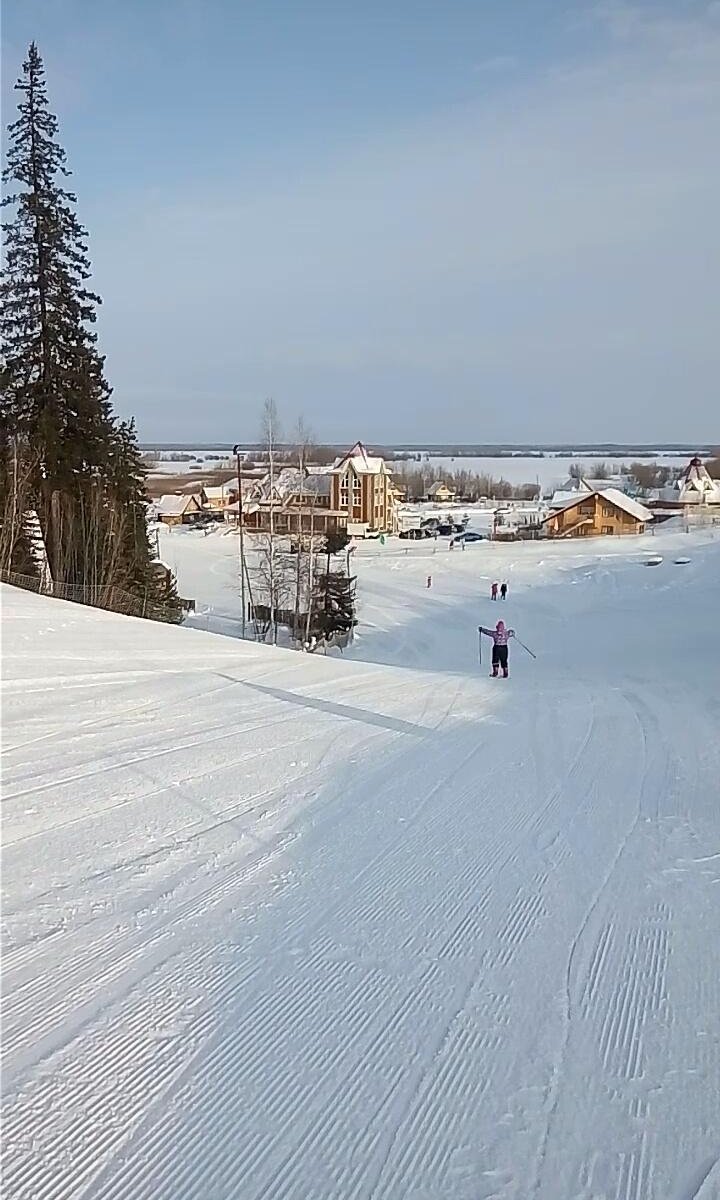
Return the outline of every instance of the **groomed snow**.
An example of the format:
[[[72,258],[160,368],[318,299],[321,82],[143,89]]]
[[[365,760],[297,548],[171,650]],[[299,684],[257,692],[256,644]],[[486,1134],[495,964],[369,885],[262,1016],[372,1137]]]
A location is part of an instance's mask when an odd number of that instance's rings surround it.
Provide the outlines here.
[[[437,553],[368,546],[357,567],[364,620],[350,660],[304,656],[186,629],[167,628],[3,588],[3,1196],[8,1200],[420,1200],[668,1200],[720,1195],[717,1123],[720,1064],[720,954],[717,923],[720,888],[720,639],[717,616],[720,540],[671,533],[609,549],[522,546]],[[498,618],[500,611],[539,656],[535,662],[512,644],[510,681],[491,681],[477,663],[477,624]],[[502,606],[486,599],[490,576],[510,578],[510,599]],[[652,571],[643,566],[650,544],[664,562]]]

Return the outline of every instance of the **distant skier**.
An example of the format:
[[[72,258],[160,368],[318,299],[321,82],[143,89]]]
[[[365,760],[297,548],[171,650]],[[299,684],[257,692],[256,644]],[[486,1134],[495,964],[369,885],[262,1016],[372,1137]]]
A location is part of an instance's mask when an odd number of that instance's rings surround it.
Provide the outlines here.
[[[479,632],[493,639],[492,666],[492,677],[498,677],[498,670],[502,668],[504,678],[508,678],[508,642],[510,638],[515,637],[515,630],[505,628],[504,622],[499,620],[494,630],[479,626]]]
[[[491,600],[496,601],[498,597],[498,582],[493,582],[491,586]]]
[[[507,582],[503,581],[500,587],[500,592],[501,598],[504,602],[507,596],[508,586]]]

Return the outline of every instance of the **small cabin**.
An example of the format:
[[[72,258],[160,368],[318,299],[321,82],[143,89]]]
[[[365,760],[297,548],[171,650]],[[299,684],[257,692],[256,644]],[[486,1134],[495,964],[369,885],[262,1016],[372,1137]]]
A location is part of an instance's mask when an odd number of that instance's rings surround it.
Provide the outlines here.
[[[426,500],[430,502],[439,503],[454,503],[457,494],[455,490],[442,481],[437,481],[428,488],[426,495]]]
[[[176,494],[162,495],[156,505],[157,520],[164,524],[171,526],[194,523],[203,517],[203,510],[202,497],[197,494],[175,495]]]

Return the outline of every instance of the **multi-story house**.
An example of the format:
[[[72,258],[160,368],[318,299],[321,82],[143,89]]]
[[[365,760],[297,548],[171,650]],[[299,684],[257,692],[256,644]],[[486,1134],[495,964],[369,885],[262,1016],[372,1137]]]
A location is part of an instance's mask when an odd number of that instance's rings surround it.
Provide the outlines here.
[[[348,532],[361,536],[373,533],[386,533],[395,532],[397,527],[396,503],[398,494],[392,484],[391,473],[383,458],[369,455],[362,442],[357,442],[347,453],[336,460],[331,470],[330,508],[346,513]]]

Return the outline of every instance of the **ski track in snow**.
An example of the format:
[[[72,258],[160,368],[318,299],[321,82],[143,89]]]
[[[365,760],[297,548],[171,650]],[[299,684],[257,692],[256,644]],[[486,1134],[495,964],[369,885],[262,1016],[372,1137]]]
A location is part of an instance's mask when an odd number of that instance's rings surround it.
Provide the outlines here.
[[[417,595],[423,561],[370,558],[359,569],[365,617],[351,661],[292,655],[192,631],[159,628],[3,588],[4,656],[3,755],[3,1196],[11,1200],[390,1200],[705,1200],[719,1196],[720,960],[717,917],[720,883],[718,637],[716,618],[720,545],[697,543],[679,584],[670,567],[647,572],[625,561],[568,571],[564,587],[526,566],[512,584],[507,614],[540,655],[534,664],[514,645],[509,682],[478,676],[474,629],[495,610],[479,593],[469,554],[441,568],[439,596]]]

